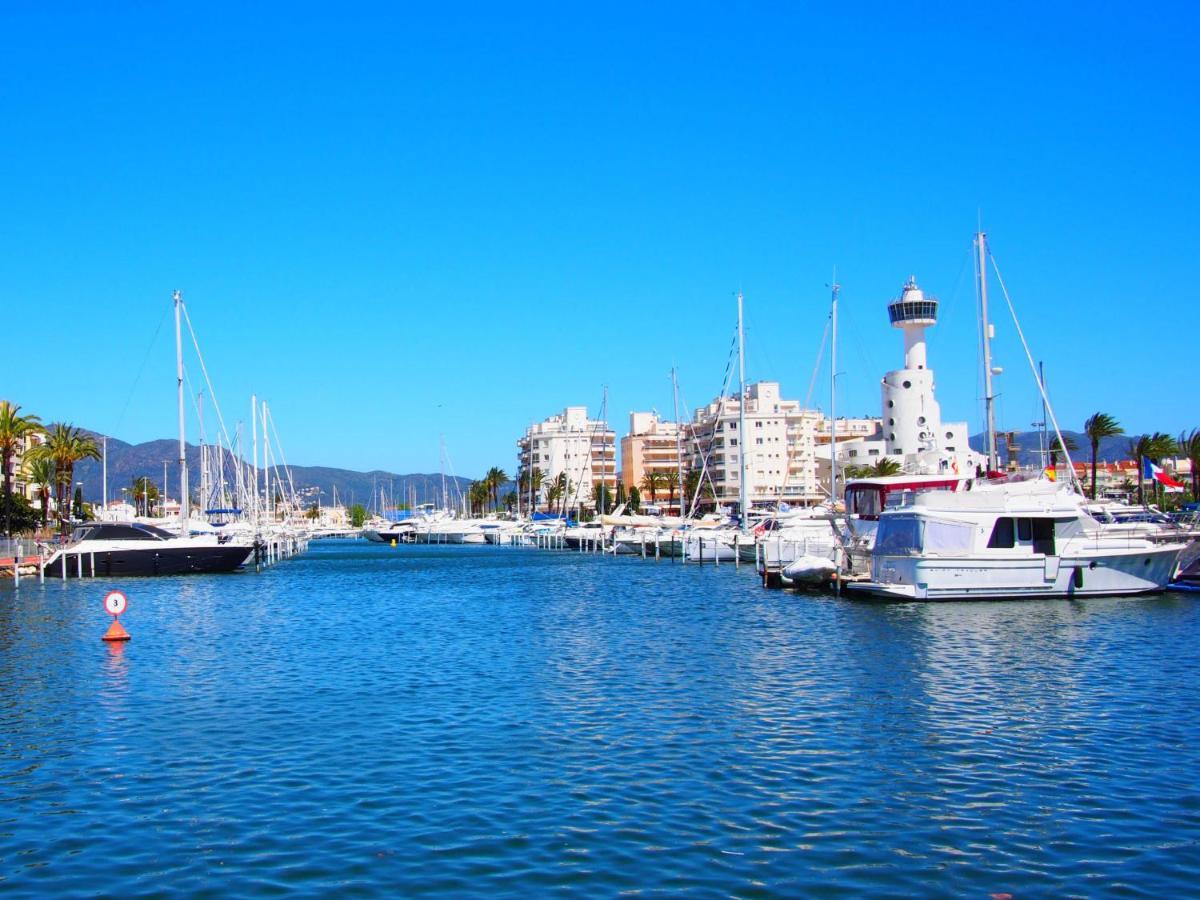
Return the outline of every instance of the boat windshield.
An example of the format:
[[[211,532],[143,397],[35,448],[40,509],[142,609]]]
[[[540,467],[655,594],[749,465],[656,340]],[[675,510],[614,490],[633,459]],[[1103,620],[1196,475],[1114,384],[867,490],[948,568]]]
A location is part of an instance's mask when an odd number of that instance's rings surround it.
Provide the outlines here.
[[[891,514],[881,517],[875,544],[876,552],[897,555],[909,555],[920,554],[950,556],[968,554],[972,551],[974,527],[967,523],[925,518],[917,515],[901,514]]]

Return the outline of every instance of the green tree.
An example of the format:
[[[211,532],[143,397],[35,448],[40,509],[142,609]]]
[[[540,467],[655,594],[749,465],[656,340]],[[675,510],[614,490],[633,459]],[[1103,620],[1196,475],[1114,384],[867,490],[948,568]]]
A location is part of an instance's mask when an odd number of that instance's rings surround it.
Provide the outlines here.
[[[305,518],[311,521],[317,520],[320,516],[320,507],[315,501],[305,513]]]
[[[1137,468],[1138,475],[1136,480],[1139,504],[1145,505],[1143,459],[1147,458],[1158,464],[1163,458],[1173,455],[1177,449],[1176,442],[1167,434],[1160,432],[1145,434],[1129,442],[1129,451]]]
[[[367,509],[360,503],[353,503],[348,510],[352,528],[361,528],[367,520]]]
[[[628,502],[628,506],[631,512],[635,514],[640,512],[641,495],[638,487],[635,485],[630,489]]]
[[[893,476],[901,473],[901,465],[894,460],[886,457],[882,457],[872,466],[868,467],[867,472],[867,476],[876,478]]]
[[[593,506],[597,514],[605,512],[611,512],[614,507],[612,491],[604,483],[600,483],[593,486]]]
[[[626,490],[623,481],[618,481],[616,491],[615,501],[618,506],[627,502]]]
[[[141,476],[133,479],[131,491],[131,498],[139,514],[149,516],[160,496],[159,488],[146,476]]]
[[[23,449],[28,438],[43,431],[40,421],[37,416],[31,415],[24,416],[20,414],[20,406],[0,399],[0,464],[3,474],[3,494],[7,498],[12,496],[12,465],[16,454]],[[17,507],[9,502],[5,507],[5,534],[11,537],[12,533],[11,513]]]
[[[640,486],[642,491],[649,495],[650,503],[656,504],[657,491],[661,483],[661,476],[659,473],[647,470],[643,475]]]
[[[1096,499],[1097,489],[1097,460],[1100,441],[1105,438],[1123,434],[1124,430],[1112,416],[1102,412],[1096,412],[1084,422],[1084,431],[1087,435],[1090,443],[1091,453],[1090,474],[1091,494],[1092,500]]]
[[[60,526],[65,534],[68,508],[67,500],[74,478],[74,465],[85,459],[100,459],[100,452],[92,437],[76,427],[65,423],[55,423],[47,430],[46,442],[31,449],[30,453],[36,458],[51,458],[55,464],[57,509]]]
[[[1181,433],[1178,440],[1179,453],[1189,460],[1190,468],[1191,489],[1192,501],[1200,500],[1200,429],[1194,429],[1189,433]]]
[[[501,467],[491,467],[485,475],[482,481],[490,495],[493,508],[498,508],[499,504],[499,489],[509,480],[508,476]]]
[[[0,511],[14,533],[19,533],[33,530],[37,527],[38,514],[21,494],[15,492],[10,495],[0,494]]]
[[[663,487],[667,488],[668,494],[668,507],[673,507],[675,502],[675,498],[680,486],[678,471],[669,471],[662,474]]]
[[[47,458],[39,458],[35,455],[32,459],[26,457],[23,461],[26,480],[37,489],[40,504],[41,526],[43,530],[47,525],[51,493],[55,480],[54,462]]]
[[[85,515],[82,487],[77,485],[74,494],[72,509],[72,518],[76,521],[85,521]]]

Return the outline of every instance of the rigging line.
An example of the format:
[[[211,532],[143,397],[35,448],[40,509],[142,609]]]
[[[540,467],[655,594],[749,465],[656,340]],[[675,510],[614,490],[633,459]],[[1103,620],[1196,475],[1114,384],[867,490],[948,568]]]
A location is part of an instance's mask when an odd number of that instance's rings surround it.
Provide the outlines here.
[[[279,448],[280,457],[287,477],[293,505],[295,505],[297,498],[291,471],[286,459],[286,454],[278,434],[276,424],[274,420],[273,412],[268,406],[268,421],[275,439],[275,446]],[[278,473],[278,466],[275,471]]]
[[[827,339],[828,339],[832,321],[832,311],[826,318],[825,325],[808,390],[805,398],[804,409],[806,410],[810,409],[811,398],[814,392],[817,379],[819,374]]]
[[[733,369],[733,358],[737,350],[737,336],[736,328],[731,348],[731,355],[727,365],[712,433],[709,437],[707,450],[702,453],[700,475],[687,518],[691,518],[698,504],[706,475],[715,497],[716,491],[711,475],[708,471],[708,462],[714,448],[717,434],[725,406]],[[739,387],[739,404],[746,401]],[[739,442],[739,454],[745,451]]]
[[[1083,493],[1075,468],[1058,423],[1057,418],[1049,399],[1021,327],[1016,315],[1014,307],[994,255],[988,246],[987,255],[991,261],[1016,329],[1042,398],[1046,405],[1047,414],[1051,421],[1062,452],[1066,460],[1072,486],[1082,497]]]
[[[218,401],[206,368],[203,356],[200,350],[195,332],[188,313],[186,304],[181,300],[180,302],[192,341],[214,406],[221,429],[227,443],[232,443],[221,413]]]
[[[114,427],[114,431],[119,431],[145,369],[147,363],[166,318],[172,308],[164,307],[161,317],[153,335],[151,338],[128,395]]]

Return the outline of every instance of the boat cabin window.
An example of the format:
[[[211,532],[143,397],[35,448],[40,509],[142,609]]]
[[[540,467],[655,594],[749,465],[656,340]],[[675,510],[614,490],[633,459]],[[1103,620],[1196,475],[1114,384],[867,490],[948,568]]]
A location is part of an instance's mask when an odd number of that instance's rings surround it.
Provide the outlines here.
[[[996,521],[987,547],[994,549],[1012,549],[1018,545],[1029,547],[1036,553],[1051,556],[1055,555],[1055,523],[1053,519],[999,517]]]
[[[882,509],[882,493],[878,488],[870,487],[851,487],[846,492],[846,506],[848,514],[857,515],[865,519],[874,519],[878,517]]]
[[[988,543],[988,548],[999,549],[1010,549],[1015,546],[1014,535],[1014,519],[1007,517],[1001,517],[996,520],[993,531]]]

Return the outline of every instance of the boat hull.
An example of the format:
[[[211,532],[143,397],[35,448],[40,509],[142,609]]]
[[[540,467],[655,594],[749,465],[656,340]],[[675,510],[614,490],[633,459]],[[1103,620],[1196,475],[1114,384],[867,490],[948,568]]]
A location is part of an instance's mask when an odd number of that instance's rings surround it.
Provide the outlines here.
[[[935,558],[883,556],[875,559],[872,580],[847,585],[853,591],[894,599],[927,600],[1007,599],[1133,595],[1164,590],[1174,573],[1183,546],[1168,546],[1094,555],[1085,558],[1032,556],[1026,559]]]
[[[47,563],[45,574],[49,578],[98,577],[122,577],[217,573],[233,572],[243,565],[253,550],[244,545],[227,545],[212,547],[170,548],[156,549],[70,550],[60,552]]]

